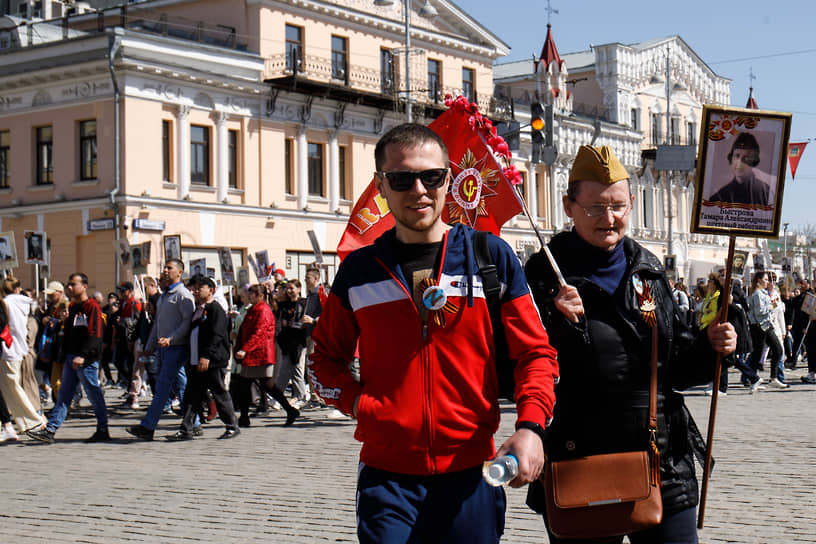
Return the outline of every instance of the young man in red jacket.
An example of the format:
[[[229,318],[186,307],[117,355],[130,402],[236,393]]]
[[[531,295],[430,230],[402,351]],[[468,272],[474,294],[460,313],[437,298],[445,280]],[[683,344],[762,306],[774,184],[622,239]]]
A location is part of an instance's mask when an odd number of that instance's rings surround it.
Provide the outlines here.
[[[393,128],[376,144],[376,186],[388,204],[397,225],[369,246],[349,254],[340,267],[313,336],[315,347],[309,372],[316,391],[326,402],[357,418],[356,438],[362,442],[357,501],[358,537],[361,543],[431,542],[498,543],[504,528],[505,491],[487,485],[481,475],[481,464],[496,454],[493,437],[500,420],[494,340],[488,307],[472,248],[473,229],[462,225],[451,228],[440,219],[451,177],[446,145],[433,131],[421,125],[407,124]],[[498,455],[512,453],[518,458],[519,474],[509,485],[519,487],[539,477],[544,465],[543,435],[554,405],[554,383],[558,374],[555,353],[541,324],[520,265],[509,245],[492,235],[487,241],[502,286],[501,315],[511,359],[515,361],[515,395],[518,411],[517,430],[498,450]],[[348,367],[359,342],[360,382],[355,381]]]

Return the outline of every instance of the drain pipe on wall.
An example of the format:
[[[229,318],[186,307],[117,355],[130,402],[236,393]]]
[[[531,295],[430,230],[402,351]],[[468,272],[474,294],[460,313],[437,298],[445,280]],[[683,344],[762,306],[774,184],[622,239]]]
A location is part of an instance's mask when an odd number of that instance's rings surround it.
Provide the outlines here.
[[[114,34],[110,36],[110,47],[108,57],[108,66],[111,76],[114,92],[114,180],[115,186],[109,193],[112,208],[114,216],[114,235],[117,246],[120,239],[120,226],[119,207],[116,199],[120,189],[120,90],[118,85],[114,68],[114,59],[121,45],[120,39],[116,34],[114,29]],[[120,285],[120,269],[119,250],[117,249],[113,252],[115,263],[114,269],[115,273],[115,286]]]

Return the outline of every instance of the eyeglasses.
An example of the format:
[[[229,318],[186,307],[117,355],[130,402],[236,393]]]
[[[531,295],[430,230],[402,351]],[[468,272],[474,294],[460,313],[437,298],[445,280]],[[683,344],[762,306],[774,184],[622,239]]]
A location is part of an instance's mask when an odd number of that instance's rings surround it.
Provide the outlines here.
[[[376,172],[382,178],[387,179],[392,190],[398,192],[403,192],[409,190],[414,184],[416,179],[419,178],[426,190],[431,190],[436,189],[442,186],[447,180],[449,168],[438,168],[419,171]]]
[[[612,215],[617,218],[621,218],[629,208],[629,202],[623,203],[618,203],[607,205],[594,205],[586,207],[581,205],[576,202],[577,205],[582,208],[586,216],[596,218],[606,215],[607,211],[611,211]]]

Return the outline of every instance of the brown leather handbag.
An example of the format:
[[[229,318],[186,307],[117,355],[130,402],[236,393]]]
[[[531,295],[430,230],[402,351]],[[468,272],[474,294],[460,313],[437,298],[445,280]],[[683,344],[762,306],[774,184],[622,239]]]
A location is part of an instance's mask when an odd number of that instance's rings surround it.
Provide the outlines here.
[[[652,326],[651,376],[649,414],[650,450],[597,455],[549,463],[543,476],[546,499],[547,520],[550,531],[559,538],[572,539],[585,539],[626,535],[661,524],[663,513],[661,494],[659,459],[655,436],[657,428],[656,400],[657,390],[657,326]]]

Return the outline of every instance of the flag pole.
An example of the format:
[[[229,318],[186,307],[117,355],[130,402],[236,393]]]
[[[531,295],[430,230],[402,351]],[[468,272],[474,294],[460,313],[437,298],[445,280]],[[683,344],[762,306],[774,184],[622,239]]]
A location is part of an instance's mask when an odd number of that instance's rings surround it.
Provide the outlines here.
[[[717,353],[715,364],[712,387],[712,395],[707,432],[703,479],[700,497],[697,529],[702,529],[704,524],[705,509],[707,492],[712,465],[712,455],[717,403],[719,395],[719,389],[723,357],[721,353]],[[736,236],[732,235],[729,238],[729,246],[726,267],[726,275],[720,299],[723,301],[720,313],[719,323],[726,323],[728,316],[728,307],[731,294],[731,282],[732,266],[735,249]]]
[[[521,204],[525,215],[539,240],[542,248],[553,270],[557,277],[560,286],[566,286],[567,284],[559,267],[556,261],[537,226],[536,221],[534,221],[525,200],[518,190],[518,186],[512,186],[517,198]]]

